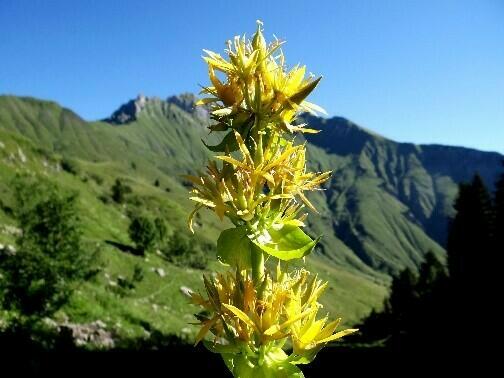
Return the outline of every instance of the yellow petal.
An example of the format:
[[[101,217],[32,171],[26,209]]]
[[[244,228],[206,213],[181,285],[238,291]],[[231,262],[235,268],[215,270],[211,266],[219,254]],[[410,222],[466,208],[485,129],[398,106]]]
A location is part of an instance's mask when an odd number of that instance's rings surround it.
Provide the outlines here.
[[[305,100],[300,105],[311,113],[319,113],[327,115],[327,112],[321,107],[313,103],[309,102]]]
[[[314,310],[308,310],[294,317],[279,325],[274,325],[268,328],[264,333],[267,336],[271,336],[287,327],[301,319],[309,315]]]
[[[221,155],[219,156],[215,156],[216,159],[222,160],[227,162],[237,167],[238,167],[246,169],[249,167],[247,165],[235,159],[230,156],[225,155]]]
[[[358,329],[348,329],[341,331],[331,336],[321,340],[317,341],[317,344],[325,343],[339,339],[345,336],[353,333],[358,331]]]
[[[300,338],[301,342],[306,343],[311,343],[314,339],[315,341],[316,337],[319,333],[325,323],[326,319],[320,319],[320,320],[313,322],[307,330],[302,334]]]
[[[196,206],[192,212],[190,214],[188,220],[188,226],[191,232],[194,234],[193,223],[193,219],[196,213],[201,209],[202,205],[196,205]]]
[[[256,329],[256,327],[255,323],[251,320],[247,314],[246,314],[241,310],[232,305],[227,304],[223,304],[224,308],[225,307],[235,315],[241,320],[249,326],[254,329]]]
[[[318,212],[311,202],[310,202],[302,192],[298,192],[298,194],[302,201],[313,211],[317,213],[319,213]]]
[[[212,208],[216,206],[215,203],[209,200],[203,198],[197,197],[189,197],[190,200],[197,202],[209,207],[213,207]]]
[[[317,337],[317,341],[320,340],[324,339],[331,336],[341,321],[341,318],[339,318],[335,320],[326,325],[321,331]]]
[[[235,137],[240,150],[246,160],[252,165],[253,165],[253,160],[248,149],[245,144],[240,134],[236,131],[234,131]]]
[[[213,316],[215,317],[210,320],[208,320],[204,322],[202,327],[198,333],[196,337],[195,346],[204,338],[206,334],[215,323],[218,319],[218,316]]]
[[[195,104],[197,106],[199,106],[215,102],[219,101],[219,99],[214,97],[211,97],[207,98],[203,98],[198,100]]]

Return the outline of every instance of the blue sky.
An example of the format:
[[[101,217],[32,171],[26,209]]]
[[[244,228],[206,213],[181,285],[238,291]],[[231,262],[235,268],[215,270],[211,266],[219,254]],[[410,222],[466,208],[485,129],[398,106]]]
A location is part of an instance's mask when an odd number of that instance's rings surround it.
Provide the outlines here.
[[[287,41],[285,51],[288,64],[305,63],[314,74],[321,74],[325,77],[311,99],[325,108],[330,115],[342,115],[371,130],[398,141],[459,145],[504,152],[504,0],[414,1],[401,0],[391,1],[260,1],[159,1],[0,0],[0,93],[33,96],[56,101],[89,120],[106,117],[122,103],[140,93],[162,97],[186,91],[197,92],[199,84],[207,84],[207,70],[200,56],[203,48],[222,52],[226,40],[237,34],[254,32],[256,19],[264,20],[266,37],[276,36]]]

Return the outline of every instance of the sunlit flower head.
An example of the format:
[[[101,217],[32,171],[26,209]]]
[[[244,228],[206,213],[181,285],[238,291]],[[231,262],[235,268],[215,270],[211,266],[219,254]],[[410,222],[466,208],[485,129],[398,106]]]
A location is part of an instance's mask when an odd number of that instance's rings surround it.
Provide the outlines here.
[[[274,222],[286,215],[286,209],[297,208],[301,202],[316,212],[314,207],[306,197],[304,191],[317,190],[321,184],[330,177],[330,172],[316,173],[306,171],[305,146],[284,141],[278,137],[269,139],[267,145],[261,148],[260,155],[251,153],[238,132],[233,132],[242,158],[238,159],[230,154],[215,156],[224,163],[220,169],[214,161],[209,164],[206,175],[200,177],[186,176],[195,186],[190,199],[196,202],[196,211],[202,207],[211,208],[222,220],[225,215],[236,224],[240,221],[255,223],[262,222],[270,226]]]
[[[234,129],[243,134],[246,128],[254,128],[258,131],[268,128],[272,129],[276,132],[317,132],[302,125],[293,125],[296,115],[302,112],[325,113],[322,108],[305,100],[318,84],[321,78],[315,78],[312,74],[306,75],[306,66],[297,65],[289,70],[286,65],[285,57],[282,48],[283,42],[275,38],[273,42],[267,44],[263,36],[262,23],[258,21],[258,27],[251,40],[247,40],[245,36],[237,36],[227,43],[226,58],[212,51],[204,50],[206,54],[203,58],[208,65],[211,86],[203,87],[202,93],[210,96],[200,100],[197,104],[204,104],[210,106],[212,118],[219,123],[210,129],[223,131],[228,129]],[[220,72],[222,79],[218,77]]]
[[[354,328],[334,333],[341,319],[327,323],[327,318],[317,319],[317,314],[322,305],[317,301],[327,285],[304,269],[288,273],[282,272],[279,264],[275,277],[266,276],[257,286],[247,272],[238,270],[234,273],[219,274],[213,279],[205,279],[206,295],[192,294],[193,303],[201,306],[204,311],[197,315],[201,328],[197,336],[196,343],[200,342],[208,332],[213,334],[212,340],[204,343],[210,348],[223,353],[233,353],[236,357],[247,356],[249,365],[260,364],[261,357],[273,353],[279,364],[287,362],[293,364],[310,362],[324,345],[356,331]],[[292,343],[294,349],[292,356],[287,356],[281,349],[287,339]]]

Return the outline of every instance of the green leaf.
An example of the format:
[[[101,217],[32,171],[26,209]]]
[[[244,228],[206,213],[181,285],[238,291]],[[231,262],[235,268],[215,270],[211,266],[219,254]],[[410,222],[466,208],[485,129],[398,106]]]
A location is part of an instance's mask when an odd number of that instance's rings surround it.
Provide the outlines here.
[[[221,355],[224,361],[224,362],[230,371],[232,373],[233,373],[234,367],[234,359],[236,356],[235,354],[223,353]]]
[[[202,139],[203,144],[211,151],[214,152],[227,152],[225,151],[232,152],[238,150],[238,146],[235,135],[233,130],[231,130],[223,139],[220,143],[214,146],[207,145]],[[226,149],[227,146],[227,151]]]
[[[313,240],[302,231],[300,227],[292,225],[283,225],[283,227],[277,230],[270,228],[267,232],[272,240],[267,243],[261,243],[256,240],[255,239],[254,244],[267,253],[282,260],[289,260],[303,257],[309,254],[320,239]]]
[[[302,355],[292,354],[289,356],[288,361],[290,364],[297,365],[308,364],[312,362],[321,348],[312,348],[314,349]]]
[[[234,345],[225,345],[217,344],[211,341],[206,340],[202,340],[202,342],[207,350],[208,350],[213,353],[226,354],[236,354],[240,352],[240,348],[238,346]]]
[[[217,123],[207,127],[213,132],[224,131],[228,130],[229,127],[226,124],[222,123]]]
[[[238,355],[233,360],[234,369],[233,370],[233,376],[241,378],[304,378],[303,374],[299,368],[285,361],[281,362],[277,362],[269,359],[261,365],[255,359],[249,358],[243,355]]]
[[[245,227],[236,227],[238,228],[233,228],[222,231],[217,242],[217,258],[223,263],[233,266],[237,266],[243,269],[247,269],[251,267],[251,242],[247,235],[247,231]]]

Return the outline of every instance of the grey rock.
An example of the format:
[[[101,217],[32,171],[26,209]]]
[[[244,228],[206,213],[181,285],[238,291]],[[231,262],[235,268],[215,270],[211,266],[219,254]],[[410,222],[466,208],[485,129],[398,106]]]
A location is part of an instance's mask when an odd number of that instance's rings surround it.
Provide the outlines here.
[[[166,273],[163,268],[156,268],[155,271],[160,277],[165,277],[166,275]]]
[[[191,297],[191,296],[194,291],[190,288],[185,286],[181,286],[180,289],[181,293],[189,297]]]
[[[136,99],[128,101],[128,102],[120,106],[118,110],[113,113],[110,118],[106,119],[105,121],[115,124],[120,125],[129,123],[136,120],[141,112],[146,106],[149,99],[145,96],[143,94],[139,94]]]
[[[166,101],[171,104],[173,104],[177,106],[181,109],[187,112],[196,116],[200,119],[204,120],[209,118],[209,112],[207,108],[203,106],[196,106],[197,97],[191,93],[184,93],[182,94],[168,97]]]
[[[23,164],[27,162],[27,158],[23,151],[19,146],[17,151],[19,159]]]
[[[115,341],[112,333],[106,329],[106,325],[102,320],[98,320],[87,324],[78,324],[66,322],[60,325],[60,328],[65,328],[70,330],[75,343],[81,346],[91,344],[101,348],[108,349],[114,347]]]

